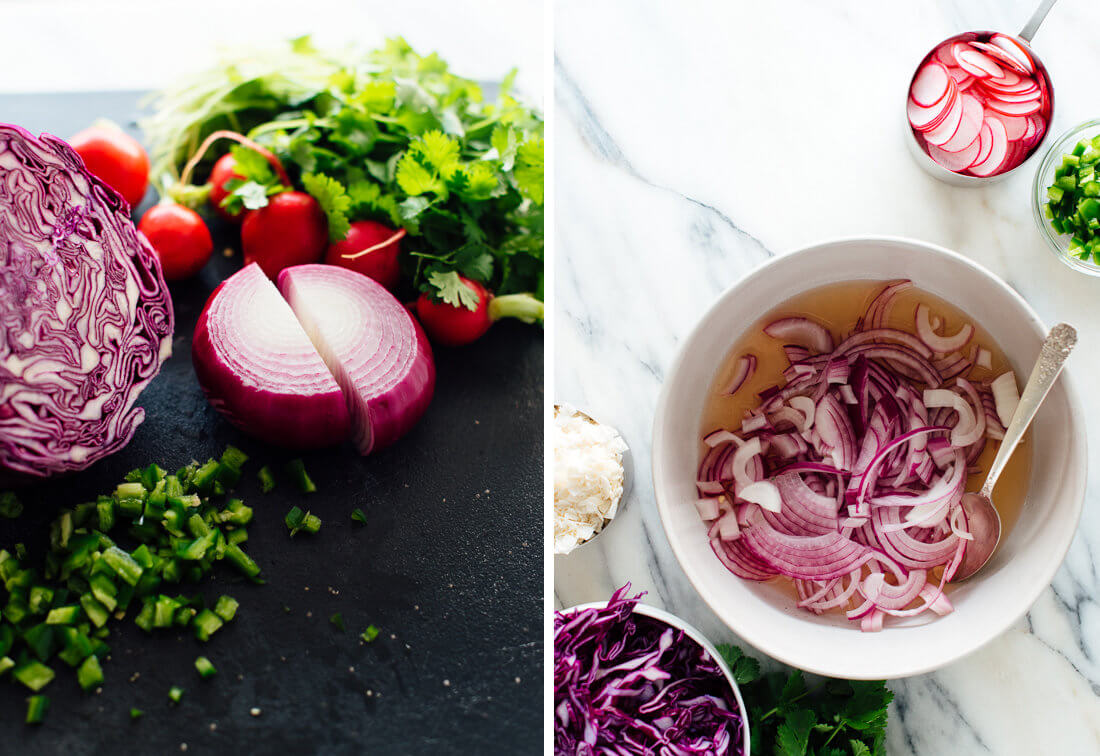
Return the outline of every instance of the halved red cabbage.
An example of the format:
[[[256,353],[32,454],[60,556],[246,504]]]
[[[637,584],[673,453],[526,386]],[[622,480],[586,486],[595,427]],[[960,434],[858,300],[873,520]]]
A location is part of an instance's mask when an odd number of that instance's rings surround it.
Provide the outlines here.
[[[86,169],[80,157],[64,141],[47,134],[37,138],[18,126],[0,124],[0,472],[41,476],[81,469],[127,445],[145,414],[135,401],[170,354],[174,312],[154,249],[132,223],[126,201]]]
[[[613,594],[605,607],[555,613],[554,666],[554,700],[555,754],[678,754],[718,756],[743,756],[744,724],[727,678],[709,653],[681,630],[634,611],[641,595],[628,598],[629,582]]]

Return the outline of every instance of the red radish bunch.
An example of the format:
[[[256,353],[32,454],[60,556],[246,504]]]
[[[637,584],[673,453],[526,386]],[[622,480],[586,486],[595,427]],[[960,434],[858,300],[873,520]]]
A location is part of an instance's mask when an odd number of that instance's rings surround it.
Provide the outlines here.
[[[1044,70],[1031,53],[1026,43],[1011,35],[966,33],[945,41],[928,56],[912,79],[907,106],[907,115],[918,143],[935,162],[953,172],[980,177],[993,176],[1010,170],[1024,161],[1043,139],[1051,116],[1053,101],[1050,85]]]

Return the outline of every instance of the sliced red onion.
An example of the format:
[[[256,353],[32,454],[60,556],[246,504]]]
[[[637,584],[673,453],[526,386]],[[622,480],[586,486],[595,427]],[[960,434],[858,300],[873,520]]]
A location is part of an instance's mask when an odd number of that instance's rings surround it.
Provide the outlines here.
[[[944,407],[953,409],[958,414],[958,419],[951,432],[951,443],[956,446],[967,445],[975,442],[981,435],[979,431],[984,431],[984,409],[982,413],[982,423],[980,427],[975,411],[964,397],[950,390],[944,389],[929,389],[924,392],[924,399],[925,405],[931,408]]]
[[[702,519],[706,521],[711,521],[717,519],[719,515],[719,499],[715,497],[700,498],[696,502],[696,507]]]
[[[819,353],[827,353],[832,351],[834,346],[833,337],[825,326],[806,317],[788,317],[773,321],[763,328],[766,334],[777,339],[791,339],[795,343],[809,348]]]
[[[1010,371],[1003,374],[991,382],[990,387],[995,403],[998,418],[1002,426],[1007,429],[1010,424],[1019,402],[1019,395],[1014,373]]]
[[[751,378],[755,371],[757,364],[757,358],[751,353],[740,356],[735,366],[733,375],[724,392],[726,395],[733,395]]]
[[[944,322],[921,303],[912,319],[917,334],[885,326],[898,293],[911,286],[906,280],[884,285],[850,334],[836,341],[821,323],[805,318],[780,318],[764,328],[768,335],[797,342],[783,347],[790,364],[783,374],[787,384],[768,387],[759,393],[760,405],[746,415],[740,434],[719,429],[703,437],[708,448],[699,467],[700,512],[715,554],[729,570],[746,579],[762,581],[779,575],[794,580],[801,607],[814,613],[840,607],[866,631],[880,630],[886,617],[952,611],[943,588],[957,570],[971,535],[960,502],[968,476],[988,441],[1005,435],[994,386],[972,381],[969,370],[992,366],[992,353],[977,343],[962,351],[976,331],[971,323],[949,337],[936,333]],[[929,569],[943,568],[939,586],[927,582]],[[733,506],[719,494],[738,495]]]
[[[703,438],[703,442],[709,447],[714,447],[720,444],[730,442],[734,443],[739,446],[743,443],[740,437],[730,431],[723,429],[719,429],[708,434]]]
[[[946,353],[959,350],[968,343],[974,333],[973,324],[967,323],[954,335],[949,337],[936,334],[930,321],[930,309],[926,304],[920,303],[916,309],[916,329],[919,337],[933,352]]]
[[[772,512],[780,512],[782,501],[778,489],[774,483],[763,479],[750,484],[739,490],[738,497],[744,501],[758,505],[765,510]]]
[[[803,415],[803,421],[798,428],[802,432],[808,431],[813,426],[816,410],[816,406],[811,398],[803,396],[795,396],[788,400],[788,404]]]
[[[750,485],[757,479],[750,473],[748,466],[751,460],[756,459],[761,452],[761,443],[759,438],[753,438],[741,446],[734,454],[732,460],[733,478],[739,491]]]

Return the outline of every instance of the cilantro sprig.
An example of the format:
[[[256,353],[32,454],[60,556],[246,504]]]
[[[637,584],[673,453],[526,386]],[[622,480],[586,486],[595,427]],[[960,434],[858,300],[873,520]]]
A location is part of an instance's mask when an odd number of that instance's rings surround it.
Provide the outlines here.
[[[829,678],[809,685],[800,671],[762,673],[758,660],[745,655],[738,646],[718,645],[718,650],[732,670],[749,711],[752,754],[773,754],[780,756],[884,756],[888,708],[893,696],[882,681],[849,681]]]
[[[514,71],[500,84],[495,101],[487,101],[479,83],[455,75],[438,55],[419,55],[403,39],[392,39],[370,54],[322,52],[306,36],[292,41],[287,48],[268,52],[251,50],[153,97],[153,115],[142,123],[152,147],[153,176],[176,176],[196,145],[216,129],[241,132],[278,156],[295,186],[283,186],[262,156],[247,147],[233,146],[237,174],[222,205],[230,212],[262,208],[273,194],[295,188],[316,197],[327,218],[331,241],[343,239],[353,221],[374,220],[407,230],[403,248],[409,252],[404,269],[411,288],[457,306],[476,308],[477,296],[459,277],[479,282],[498,295],[528,292],[543,300],[544,146],[542,117],[513,95]],[[208,169],[220,155],[213,150],[199,167]]]

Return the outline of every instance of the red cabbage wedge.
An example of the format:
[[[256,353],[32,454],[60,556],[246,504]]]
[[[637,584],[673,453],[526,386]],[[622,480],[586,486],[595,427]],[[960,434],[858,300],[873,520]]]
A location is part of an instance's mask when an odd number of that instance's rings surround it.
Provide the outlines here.
[[[81,469],[127,445],[145,414],[135,402],[170,354],[173,319],[171,300],[153,249],[132,223],[126,201],[86,169],[80,157],[63,141],[48,134],[37,138],[18,126],[0,124],[0,471],[10,477],[43,476]]]

